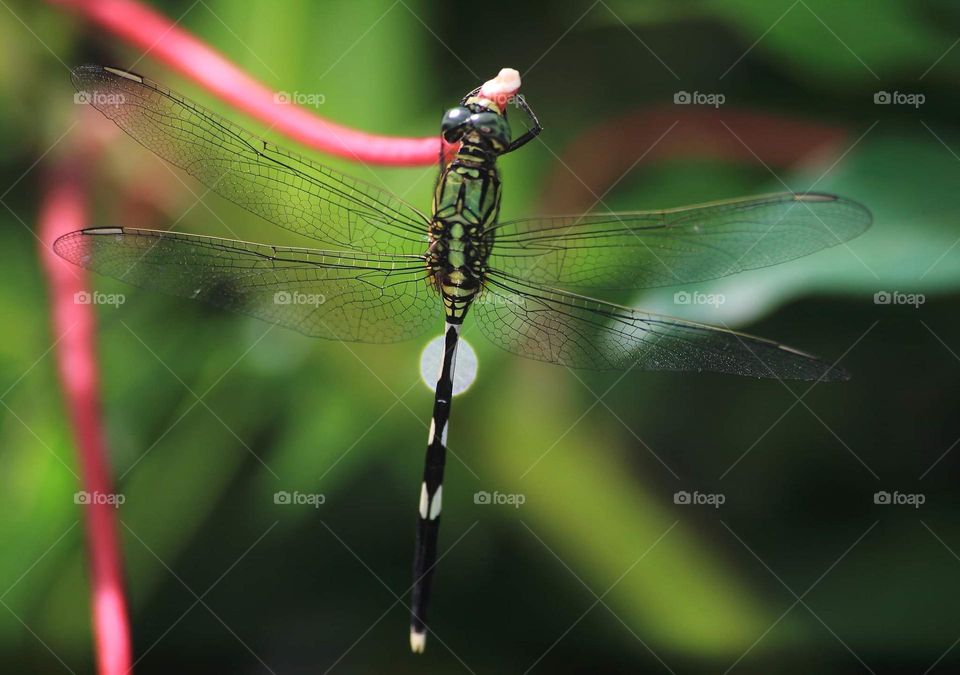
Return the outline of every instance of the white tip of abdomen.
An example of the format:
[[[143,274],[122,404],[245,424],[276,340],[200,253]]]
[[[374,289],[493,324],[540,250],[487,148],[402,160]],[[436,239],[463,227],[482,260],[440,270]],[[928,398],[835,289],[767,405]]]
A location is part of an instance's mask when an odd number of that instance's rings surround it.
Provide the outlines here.
[[[412,628],[411,627],[410,638],[410,645],[412,653],[423,653],[425,649],[426,633],[419,632]]]

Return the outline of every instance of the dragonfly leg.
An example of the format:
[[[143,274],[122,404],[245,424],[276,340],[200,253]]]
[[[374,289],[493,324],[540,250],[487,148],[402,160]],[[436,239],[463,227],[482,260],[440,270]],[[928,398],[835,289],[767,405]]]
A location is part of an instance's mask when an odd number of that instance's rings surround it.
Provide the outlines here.
[[[476,96],[481,90],[482,86],[479,86],[467,93],[461,100],[460,105],[462,106],[466,105],[467,101],[472,97]]]
[[[507,154],[523,146],[537,136],[542,130],[542,126],[537,117],[527,103],[525,97],[518,95],[515,98],[516,105],[527,114],[533,125],[522,135],[513,141],[502,154]]]
[[[446,327],[442,366],[436,387],[434,408],[431,424],[420,496],[413,573],[410,640],[411,650],[416,653],[422,653],[425,649],[427,625],[426,614],[434,568],[437,558],[437,546],[442,498],[442,483],[445,460],[447,432],[451,406],[454,370],[460,325],[447,322]]]

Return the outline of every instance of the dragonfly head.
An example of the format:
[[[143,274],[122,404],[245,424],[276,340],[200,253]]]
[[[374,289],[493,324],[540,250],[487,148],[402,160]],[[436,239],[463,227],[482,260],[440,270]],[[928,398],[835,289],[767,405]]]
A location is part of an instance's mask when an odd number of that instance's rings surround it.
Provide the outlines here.
[[[441,131],[444,139],[449,143],[462,142],[479,146],[496,154],[502,153],[509,146],[511,138],[509,125],[506,118],[506,106],[513,98],[520,87],[520,75],[515,69],[503,68],[496,77],[488,81],[467,96],[460,105],[447,111],[442,118]]]
[[[464,142],[481,146],[498,154],[507,148],[510,142],[510,129],[504,113],[495,108],[491,109],[480,103],[469,102],[465,105],[449,109],[444,115],[441,122],[441,132],[445,141],[449,143]]]

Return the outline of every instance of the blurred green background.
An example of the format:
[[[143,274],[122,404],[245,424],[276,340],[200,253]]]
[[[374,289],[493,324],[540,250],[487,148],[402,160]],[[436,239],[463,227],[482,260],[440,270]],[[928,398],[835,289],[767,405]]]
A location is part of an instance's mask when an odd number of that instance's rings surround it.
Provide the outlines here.
[[[521,70],[525,94],[546,127],[540,141],[503,160],[505,217],[590,208],[600,194],[609,209],[653,208],[810,186],[855,198],[873,210],[875,226],[858,240],[804,260],[688,289],[726,295],[720,308],[675,306],[671,291],[625,298],[635,305],[732,325],[841,362],[854,376],[849,383],[814,386],[704,374],[594,375],[527,361],[501,352],[468,327],[464,335],[480,352],[479,379],[454,405],[439,564],[426,655],[408,654],[406,609],[394,599],[409,587],[416,505],[432,394],[419,380],[419,355],[427,339],[387,347],[330,343],[97,278],[97,289],[127,293],[124,306],[98,308],[105,416],[114,471],[127,502],[119,509],[139,673],[472,672],[476,673],[949,672],[960,662],[960,504],[957,497],[960,373],[960,97],[960,9],[952,2],[785,0],[566,3],[266,2],[209,0],[150,3],[278,91],[323,94],[317,113],[354,128],[411,137],[435,134],[442,110],[505,65]],[[92,657],[81,509],[74,504],[76,461],[52,354],[47,291],[33,234],[43,183],[62,136],[88,133],[65,68],[87,61],[129,66],[261,133],[264,126],[230,110],[158,63],[52,5],[19,1],[0,9],[0,165],[3,335],[0,344],[0,671],[91,673]],[[120,134],[94,172],[95,224],[163,227],[228,236],[217,215],[248,239],[287,244],[291,237],[211,195],[184,215],[202,189]],[[426,209],[437,168],[383,169],[318,156],[321,161],[387,187]],[[277,490],[325,494],[321,508],[273,504]],[[720,508],[673,503],[679,490],[725,495]],[[525,495],[520,508],[473,503],[480,490]],[[879,291],[925,294],[921,307],[874,304]],[[721,107],[673,104],[680,91],[724,94]],[[925,496],[921,507],[874,504],[880,490]],[[921,106],[874,103],[881,91],[925,95]]]

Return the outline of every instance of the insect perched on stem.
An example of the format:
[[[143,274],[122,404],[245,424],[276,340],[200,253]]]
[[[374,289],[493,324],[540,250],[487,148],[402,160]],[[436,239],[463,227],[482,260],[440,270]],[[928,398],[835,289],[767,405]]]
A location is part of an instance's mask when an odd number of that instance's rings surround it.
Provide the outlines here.
[[[412,592],[410,646],[415,653],[424,651],[427,631],[426,613],[437,554],[443,478],[456,356],[461,327],[469,314],[489,340],[515,354],[568,367],[607,370],[711,371],[759,377],[846,380],[844,371],[795,349],[738,332],[654,314],[582,295],[578,291],[637,289],[697,282],[791,260],[849,240],[870,226],[870,212],[855,202],[823,193],[786,193],[666,210],[532,218],[498,222],[502,187],[496,160],[534,139],[542,127],[521,95],[519,73],[506,68],[442,116],[442,139],[459,147],[451,159],[442,161],[431,216],[385,192],[266,142],[194,103],[138,75],[114,68],[82,65],[73,72],[74,84],[91,104],[144,146],[196,178],[215,192],[276,225],[333,248],[325,249],[282,247],[188,234],[116,227],[81,230],[56,240],[55,251],[67,260],[131,284],[205,302],[326,339],[386,343],[413,338],[444,321],[444,350],[437,384],[419,503]],[[514,140],[507,119],[508,102],[528,116],[532,127]],[[323,298],[314,302],[293,302],[298,297]]]

